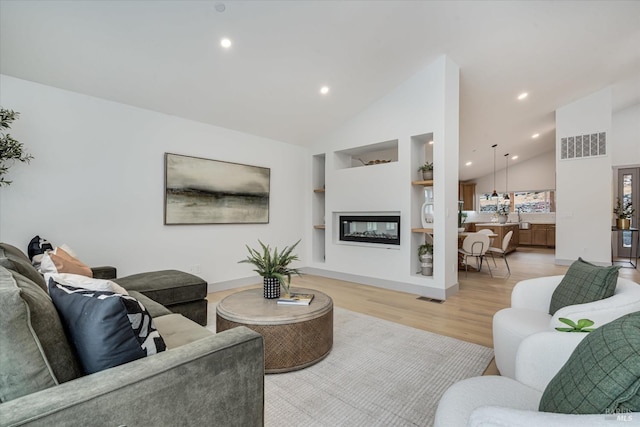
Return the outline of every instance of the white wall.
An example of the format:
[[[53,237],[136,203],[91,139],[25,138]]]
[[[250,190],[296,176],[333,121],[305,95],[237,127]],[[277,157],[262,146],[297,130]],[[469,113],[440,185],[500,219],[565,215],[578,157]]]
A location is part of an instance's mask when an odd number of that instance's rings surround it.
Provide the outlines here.
[[[509,160],[508,179],[508,188],[509,192],[518,191],[552,190],[556,188],[555,175],[556,169],[555,158],[555,152],[553,150],[523,161],[515,160]],[[504,193],[506,189],[506,173],[505,160],[502,155],[500,160],[497,160],[496,173],[496,190],[500,193]],[[494,188],[493,173],[484,176],[474,180],[476,183],[476,196],[492,192]]]
[[[636,166],[640,165],[640,104],[635,105],[615,113],[612,119],[612,138],[614,142],[612,149],[612,164],[617,167],[632,166]]]
[[[316,269],[353,275],[348,279],[364,278],[370,283],[444,299],[446,289],[457,285],[457,196],[459,68],[446,57],[442,57],[320,141],[312,149],[314,155],[326,153],[325,178],[326,182],[325,209],[327,222],[325,233],[326,258],[324,262],[310,263]],[[411,136],[434,133],[435,224],[434,278],[417,277],[411,270],[411,258],[418,255],[412,252],[411,221],[420,208],[411,204],[411,180],[418,179],[418,173],[413,166],[416,161],[411,159]],[[366,212],[399,212],[401,216],[401,245],[399,249],[375,248],[337,244],[336,212]],[[398,140],[398,161],[369,167],[340,168],[334,152],[392,140]]]
[[[611,238],[612,154],[613,138],[612,131],[611,89],[607,88],[556,110],[556,170],[557,174],[556,253],[556,263],[569,264],[579,257],[601,265],[610,265],[611,257]],[[559,160],[560,142],[563,137],[605,132],[607,136],[607,156],[595,157],[565,160]]]
[[[25,145],[35,158],[30,165],[16,164],[10,171],[11,186],[0,189],[0,239],[25,250],[30,239],[37,234],[59,245],[66,243],[78,252],[82,260],[91,265],[114,265],[120,276],[152,270],[173,268],[188,271],[200,265],[200,276],[221,288],[255,275],[248,264],[236,264],[246,253],[245,244],[257,245],[257,239],[279,246],[290,245],[302,237],[304,218],[304,193],[308,150],[300,147],[37,84],[3,75],[0,79],[0,102],[3,107],[19,111],[22,116],[14,124],[11,134]],[[164,175],[164,152],[170,152],[271,168],[270,224],[163,226]],[[305,241],[298,250],[304,264]]]

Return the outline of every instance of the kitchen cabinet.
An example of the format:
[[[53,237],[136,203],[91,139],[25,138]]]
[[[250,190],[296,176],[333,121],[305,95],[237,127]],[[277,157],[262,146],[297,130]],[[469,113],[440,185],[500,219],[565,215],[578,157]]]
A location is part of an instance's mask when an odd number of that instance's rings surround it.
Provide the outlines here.
[[[516,250],[516,249],[519,244],[519,228],[518,224],[493,224],[485,223],[483,224],[476,224],[476,231],[479,231],[483,229],[489,229],[493,231],[493,233],[497,235],[497,237],[494,237],[491,246],[497,248],[501,249],[503,239],[509,231],[514,231],[505,253],[509,253]]]
[[[531,245],[540,246],[555,247],[555,224],[531,224]]]
[[[462,211],[471,211],[475,210],[475,194],[476,182],[459,182],[459,200],[463,200]]]
[[[547,246],[555,248],[555,239],[556,241],[555,232],[555,225],[550,225],[547,230]]]
[[[519,245],[524,246],[528,246],[532,244],[532,240],[531,229],[520,229],[519,232]]]

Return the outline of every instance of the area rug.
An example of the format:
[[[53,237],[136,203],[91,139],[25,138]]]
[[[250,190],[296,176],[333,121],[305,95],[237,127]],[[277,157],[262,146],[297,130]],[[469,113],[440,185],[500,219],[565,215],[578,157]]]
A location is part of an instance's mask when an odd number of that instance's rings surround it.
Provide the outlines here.
[[[339,308],[334,306],[334,346],[328,357],[311,367],[289,373],[265,375],[265,424],[269,427],[400,426],[432,426],[439,398],[449,386],[462,379],[481,375],[493,357],[493,351],[489,348],[409,327]],[[215,305],[209,304],[212,315],[208,327],[215,329]]]

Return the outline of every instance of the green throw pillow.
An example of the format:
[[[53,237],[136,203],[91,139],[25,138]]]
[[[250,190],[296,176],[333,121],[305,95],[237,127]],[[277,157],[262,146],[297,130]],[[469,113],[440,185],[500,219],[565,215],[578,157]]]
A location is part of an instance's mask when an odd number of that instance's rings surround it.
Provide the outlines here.
[[[569,359],[547,386],[543,394],[539,407],[539,411],[572,414],[610,414],[640,411],[640,311],[619,318],[591,332],[576,348]]]
[[[579,258],[570,267],[560,283],[553,293],[550,304],[549,313],[553,316],[556,311],[566,306],[588,303],[610,297],[614,294],[617,282],[619,266],[602,267],[594,265]]]

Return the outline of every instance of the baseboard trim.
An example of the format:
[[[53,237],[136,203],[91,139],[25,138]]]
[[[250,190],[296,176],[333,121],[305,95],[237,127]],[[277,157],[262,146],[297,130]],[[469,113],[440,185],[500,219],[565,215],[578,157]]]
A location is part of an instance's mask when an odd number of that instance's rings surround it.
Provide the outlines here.
[[[300,270],[307,274],[315,275],[329,278],[357,283],[386,289],[414,294],[425,297],[442,300],[446,300],[446,298],[458,292],[458,284],[445,289],[428,286],[371,277],[339,272],[311,267],[305,267]]]
[[[209,293],[239,288],[252,285],[258,285],[262,283],[262,278],[259,276],[253,276],[249,277],[214,283],[209,283],[207,287],[208,294]]]
[[[440,300],[445,300],[459,292],[459,284],[457,283],[445,289],[428,286],[389,280],[372,277],[339,272],[311,267],[305,267],[300,269],[302,273],[351,282],[397,291],[413,294],[424,297]],[[214,283],[209,283],[207,289],[208,293],[223,291],[254,285],[261,285],[262,279],[259,275]]]
[[[577,260],[575,259],[563,259],[555,258],[553,262],[557,265],[566,265],[568,266],[572,264]],[[613,264],[610,262],[601,262],[593,261],[586,259],[584,260],[595,265],[605,267],[611,266]],[[625,261],[620,261],[623,262]]]

